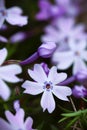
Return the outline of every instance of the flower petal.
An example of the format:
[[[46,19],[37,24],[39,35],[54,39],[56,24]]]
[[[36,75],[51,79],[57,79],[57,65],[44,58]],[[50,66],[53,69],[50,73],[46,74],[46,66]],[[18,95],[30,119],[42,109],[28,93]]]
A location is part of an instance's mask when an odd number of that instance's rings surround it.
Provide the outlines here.
[[[5,17],[4,16],[0,16],[0,29],[1,29],[5,20]]]
[[[78,58],[77,58],[74,63],[73,68],[73,74],[75,75],[76,74],[81,70],[87,69],[87,67],[85,63],[82,59]]]
[[[21,67],[18,65],[14,64],[12,65],[8,65],[0,67],[0,78],[6,81],[14,83],[21,81],[20,80],[16,75],[16,74],[20,74],[22,71]]]
[[[87,60],[87,51],[84,50],[81,54],[82,60],[83,58],[86,62]]]
[[[42,96],[41,101],[41,105],[43,109],[44,112],[46,109],[47,109],[49,113],[52,113],[54,111],[55,107],[55,102],[52,94],[51,91],[45,91]]]
[[[52,61],[58,63],[58,69],[63,69],[61,70],[69,68],[72,64],[74,60],[73,52],[70,51],[66,52],[68,51],[64,52],[58,52],[54,53],[53,58],[52,60],[54,60]]]
[[[0,41],[6,43],[9,41],[4,37],[0,35]]]
[[[42,83],[44,83],[47,79],[47,77],[41,65],[37,64],[34,65],[34,70],[33,71],[29,69],[28,68],[28,72],[31,78],[36,81]]]
[[[2,65],[5,60],[7,56],[7,52],[6,48],[4,48],[0,50],[0,65]]]
[[[13,7],[12,7],[8,9],[7,8],[8,13],[21,14],[23,13],[22,9],[19,7],[15,6]]]
[[[25,25],[28,23],[28,17],[26,16],[22,16],[18,14],[10,13],[8,13],[8,17],[7,15],[6,19],[8,22],[9,23],[12,25],[24,26]]]
[[[24,110],[23,109],[19,109],[14,116],[10,111],[5,111],[5,114],[7,119],[12,126],[16,126],[20,128],[21,128],[22,124],[23,126],[24,118]]]
[[[70,39],[69,42],[69,46],[72,51],[78,51],[78,52],[82,51],[86,48],[87,44],[85,39],[83,40],[81,40],[77,42],[76,40]]]
[[[57,68],[55,66],[50,69],[48,77],[49,81],[50,81],[55,84],[57,84],[63,81],[67,78],[67,74],[65,73],[57,73]]]
[[[26,130],[32,130],[33,120],[31,117],[28,117],[25,122],[25,126]]]
[[[12,130],[12,126],[6,122],[6,121],[1,118],[0,119],[0,130]]]
[[[10,91],[9,87],[0,79],[0,95],[3,99],[4,100],[8,100],[9,97],[11,92]]]
[[[30,94],[35,95],[39,94],[43,92],[43,86],[40,85],[40,84],[33,82],[26,80],[28,81],[25,81],[22,85],[22,87],[26,89],[24,92],[25,93],[26,93]]]
[[[66,18],[68,19],[64,18],[60,18],[60,20],[59,18],[57,22],[56,20],[56,24],[61,31],[64,32],[65,36],[67,33],[68,35],[70,31],[71,31],[73,26],[75,22],[75,19],[73,18]],[[68,27],[67,25],[68,23]]]
[[[54,86],[53,90],[53,94],[58,98],[65,101],[69,101],[68,100],[67,96],[70,96],[72,93],[71,89],[69,87],[65,86]]]

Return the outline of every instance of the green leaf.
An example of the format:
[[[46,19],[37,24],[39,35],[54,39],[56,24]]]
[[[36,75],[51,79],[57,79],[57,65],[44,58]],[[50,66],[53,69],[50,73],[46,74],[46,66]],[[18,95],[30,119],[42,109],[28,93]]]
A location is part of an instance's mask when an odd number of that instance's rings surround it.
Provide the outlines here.
[[[65,117],[61,119],[57,122],[60,123],[68,119],[70,117]]]
[[[75,117],[74,119],[70,120],[70,121],[66,127],[65,126],[65,130],[68,130],[72,124],[73,125],[79,118],[80,117]]]

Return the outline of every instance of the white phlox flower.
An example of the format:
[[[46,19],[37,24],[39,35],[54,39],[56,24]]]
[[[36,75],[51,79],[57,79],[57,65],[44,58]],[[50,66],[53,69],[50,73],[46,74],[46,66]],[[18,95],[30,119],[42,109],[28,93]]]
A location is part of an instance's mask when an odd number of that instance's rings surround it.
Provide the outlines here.
[[[73,71],[72,69],[73,74],[75,74],[81,70],[86,69],[87,69],[87,67],[85,63],[86,60],[87,62],[87,48],[86,50],[87,45],[86,40],[81,40],[77,41],[73,40],[70,40],[69,43],[69,48],[71,48],[67,51],[60,52],[56,51],[53,56],[52,61],[55,62],[56,62],[58,69],[64,70],[67,69],[73,64]]]
[[[40,104],[42,105],[40,106],[44,109],[42,110],[45,111],[47,109],[49,113],[52,113],[54,111],[55,107],[55,102],[52,94],[53,94],[58,98],[65,101],[68,101],[67,95],[68,96],[72,95],[70,94],[72,93],[70,88],[66,86],[62,86],[58,85],[58,84],[66,79],[67,75],[66,73],[57,73],[57,68],[55,66],[50,69],[49,72],[48,76],[47,76],[42,67],[40,64],[35,64],[34,66],[34,70],[30,70],[29,68],[28,72],[30,76],[34,81],[28,81],[30,80],[25,81],[22,85],[23,89],[24,87],[25,89],[24,93],[27,93],[33,95],[37,95],[43,92]]]
[[[1,66],[4,62],[7,56],[7,50],[4,48],[0,50],[0,98],[1,96],[4,100],[8,100],[9,97],[11,92],[10,91],[10,90],[8,86],[5,82],[16,83],[20,81],[22,80],[16,76],[16,75],[21,73],[22,71],[21,67],[19,65],[15,64],[5,65]]]

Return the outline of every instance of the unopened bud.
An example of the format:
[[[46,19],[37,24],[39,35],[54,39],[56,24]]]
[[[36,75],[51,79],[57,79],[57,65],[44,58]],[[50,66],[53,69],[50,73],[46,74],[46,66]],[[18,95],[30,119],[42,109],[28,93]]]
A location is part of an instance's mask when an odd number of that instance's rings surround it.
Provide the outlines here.
[[[81,86],[75,85],[73,89],[72,90],[73,97],[74,96],[77,98],[82,98],[86,96],[87,96],[87,89],[83,86]]]
[[[46,42],[48,43],[44,43],[38,48],[38,52],[39,56],[44,57],[42,58],[47,58],[51,57],[54,52],[56,48],[56,44],[53,42]]]

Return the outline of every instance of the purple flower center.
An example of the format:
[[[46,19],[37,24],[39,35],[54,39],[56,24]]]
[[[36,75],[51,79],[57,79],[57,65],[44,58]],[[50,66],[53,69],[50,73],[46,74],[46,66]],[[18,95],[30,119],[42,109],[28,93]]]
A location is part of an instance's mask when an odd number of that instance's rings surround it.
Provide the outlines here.
[[[52,90],[53,88],[52,82],[51,81],[47,82],[48,81],[44,82],[43,90],[44,89],[46,89],[48,91]]]
[[[76,56],[79,56],[80,54],[77,50],[75,53]]]

